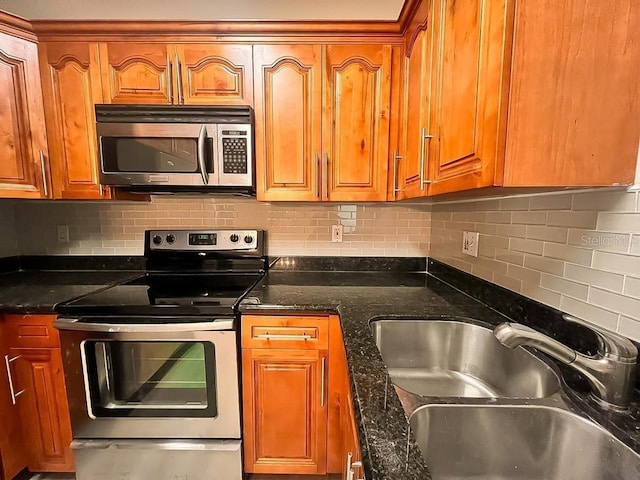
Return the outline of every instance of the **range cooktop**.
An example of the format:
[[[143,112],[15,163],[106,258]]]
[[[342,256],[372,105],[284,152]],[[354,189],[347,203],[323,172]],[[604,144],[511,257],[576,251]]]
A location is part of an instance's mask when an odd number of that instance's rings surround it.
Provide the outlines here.
[[[79,316],[235,316],[240,302],[259,302],[256,298],[250,296],[250,291],[263,279],[267,266],[267,261],[262,244],[264,235],[261,231],[208,230],[204,231],[146,231],[145,256],[147,260],[147,272],[139,277],[98,291],[57,306],[56,310],[61,314]]]

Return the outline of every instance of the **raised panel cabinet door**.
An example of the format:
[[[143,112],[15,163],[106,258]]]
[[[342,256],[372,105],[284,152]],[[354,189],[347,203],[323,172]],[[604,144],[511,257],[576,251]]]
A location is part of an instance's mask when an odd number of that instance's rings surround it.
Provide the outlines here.
[[[326,188],[325,198],[332,201],[385,201],[389,158],[390,127],[391,69],[392,50],[390,46],[331,45],[327,47],[324,89],[326,111],[323,120],[323,147]]]
[[[254,50],[254,75],[255,89],[257,198],[263,201],[322,201],[320,164],[322,131],[322,47],[317,45],[255,45]]]
[[[128,43],[106,43],[100,44],[100,55],[103,96],[105,103],[130,104],[167,104],[178,103],[174,94],[176,87],[173,71],[173,51],[165,44]]]
[[[575,3],[558,0],[525,1],[519,1],[516,11],[506,158],[504,177],[504,186],[605,186],[634,184],[640,127],[640,6],[636,0],[583,0]]]
[[[23,396],[14,397],[22,388],[21,384],[17,382],[15,360],[11,355],[7,342],[7,333],[5,329],[7,322],[0,314],[0,479],[12,479],[28,465],[28,454],[27,445],[24,441],[19,411],[20,405],[24,400]]]
[[[43,105],[36,44],[0,33],[0,109],[0,198],[40,198],[48,196],[48,167]]]
[[[251,45],[219,44],[180,44],[175,46],[177,59],[174,63],[177,77],[177,98],[180,103],[188,105],[192,104],[219,105],[253,105],[253,76],[252,49]]]
[[[26,390],[21,396],[20,415],[25,442],[30,451],[28,469],[33,472],[73,472],[75,468],[70,446],[72,438],[69,410],[64,380],[61,351],[57,348],[40,348],[36,349],[18,348],[11,348],[10,353],[13,358],[18,358],[15,362],[17,382]]]
[[[430,140],[431,124],[433,64],[434,56],[433,30],[426,18],[416,29],[403,59],[404,65],[403,102],[402,108],[403,118],[401,133],[400,172],[402,180],[402,189],[401,198],[413,198],[427,196],[429,189],[427,159],[432,155],[430,151],[434,146]]]
[[[70,199],[97,199],[109,197],[108,189],[101,188],[99,178],[99,162],[95,123],[95,103],[102,103],[102,97],[98,56],[98,43],[85,43],[40,43],[40,60],[45,110],[53,184],[53,198]]]
[[[437,50],[435,91],[433,95],[436,102],[435,115],[433,122],[435,129],[430,132],[435,149],[430,149],[429,166],[430,194],[436,194],[496,185],[501,183],[501,172],[504,148],[508,77],[513,3],[506,0],[470,0],[462,2],[453,0],[436,0],[433,18]]]
[[[310,350],[247,349],[243,351],[243,380],[245,473],[284,474],[326,474],[327,440],[326,359],[326,351]]]

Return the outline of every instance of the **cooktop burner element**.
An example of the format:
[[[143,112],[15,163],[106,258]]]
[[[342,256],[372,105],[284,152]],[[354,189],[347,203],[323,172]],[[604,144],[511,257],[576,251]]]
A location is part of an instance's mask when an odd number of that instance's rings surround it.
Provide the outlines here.
[[[249,291],[261,281],[268,265],[264,250],[264,232],[255,230],[172,230],[146,231],[145,250],[147,272],[139,277],[85,296],[57,307],[59,312],[76,316],[110,315],[125,316],[183,315],[188,316],[234,316],[241,301],[256,302],[255,298],[246,298]]]

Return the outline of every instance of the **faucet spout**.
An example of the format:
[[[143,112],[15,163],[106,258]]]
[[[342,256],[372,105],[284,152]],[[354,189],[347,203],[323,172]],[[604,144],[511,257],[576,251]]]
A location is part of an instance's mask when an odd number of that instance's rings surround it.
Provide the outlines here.
[[[576,369],[586,377],[592,387],[594,396],[603,406],[613,408],[626,408],[630,403],[634,388],[636,363],[638,351],[634,344],[624,337],[588,324],[577,318],[565,316],[566,320],[583,325],[592,330],[598,338],[599,348],[596,356],[590,356],[584,355],[549,337],[529,327],[516,323],[502,323],[495,328],[494,335],[499,342],[509,348],[514,348],[524,345],[529,346],[547,354],[557,360]]]

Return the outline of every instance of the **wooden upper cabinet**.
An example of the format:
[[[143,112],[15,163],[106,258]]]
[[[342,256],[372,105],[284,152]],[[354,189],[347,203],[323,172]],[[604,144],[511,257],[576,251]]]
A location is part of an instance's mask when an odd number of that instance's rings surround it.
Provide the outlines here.
[[[172,65],[171,55],[172,51],[166,44],[156,43],[151,44],[137,43],[105,43],[100,45],[100,55],[103,95],[104,103],[135,104],[174,104],[174,93],[177,87],[174,76],[171,71]]]
[[[99,181],[99,161],[95,125],[95,103],[102,103],[102,97],[98,56],[98,43],[40,43],[40,59],[47,129],[49,144],[54,198],[71,199],[97,199],[109,197],[108,189],[101,188]]]
[[[387,192],[387,173],[389,160],[391,75],[392,50],[390,46],[373,45],[369,46],[333,45],[327,47],[324,94],[326,112],[323,119],[323,149],[326,186],[325,197],[333,201],[385,201]]]
[[[322,144],[322,47],[315,45],[255,45],[254,52],[257,192],[258,200],[269,201],[287,200],[292,201],[321,201],[320,159]]]
[[[640,18],[637,0],[583,0],[577,3],[558,0],[520,0],[516,9],[513,59],[504,181],[504,186],[593,186],[628,185],[634,182],[640,127]]]
[[[425,133],[432,138],[425,138],[426,149],[427,165],[430,195],[488,186],[501,183],[496,176],[496,165],[501,152],[498,147],[505,134],[501,128],[506,113],[506,90],[508,71],[505,57],[509,52],[508,17],[508,0],[470,0],[462,2],[451,0],[435,0],[432,27],[434,31],[436,57],[432,95],[433,101],[432,123]]]
[[[41,86],[38,63],[37,45],[31,42],[0,33],[0,109],[0,197],[27,198],[38,198],[47,197],[49,192],[48,177],[48,160]]]
[[[178,80],[177,87],[177,99],[184,104],[231,105],[253,105],[253,76],[252,49],[251,45],[213,44],[180,44],[175,46],[177,61],[174,63]]]

